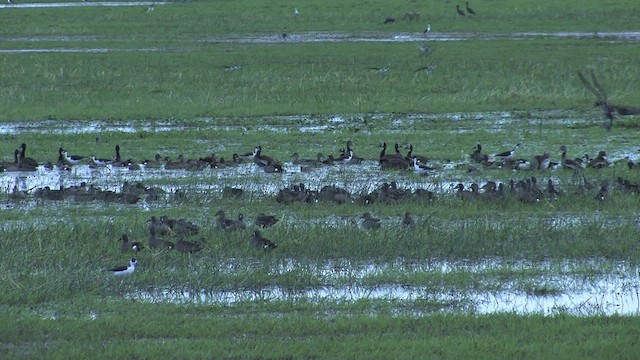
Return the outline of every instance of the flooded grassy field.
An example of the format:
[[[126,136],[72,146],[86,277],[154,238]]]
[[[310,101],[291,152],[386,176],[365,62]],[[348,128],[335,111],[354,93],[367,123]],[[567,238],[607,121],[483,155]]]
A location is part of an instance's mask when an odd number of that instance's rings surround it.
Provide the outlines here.
[[[19,1],[0,5],[0,62],[4,68],[0,81],[0,229],[3,235],[0,268],[0,352],[12,358],[91,358],[97,353],[109,358],[452,358],[636,358],[637,318],[640,311],[640,156],[638,70],[636,2],[602,5],[596,0],[584,0],[576,8],[553,2],[530,3],[523,0],[459,4],[465,16],[458,15],[454,3],[430,4],[428,10],[411,1],[389,2],[298,4],[276,1],[211,2],[194,0],[173,2]]]

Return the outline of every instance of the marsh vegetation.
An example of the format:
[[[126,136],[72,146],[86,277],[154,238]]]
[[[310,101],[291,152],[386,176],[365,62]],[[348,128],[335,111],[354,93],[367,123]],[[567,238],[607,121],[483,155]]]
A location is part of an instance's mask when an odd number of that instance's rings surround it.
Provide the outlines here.
[[[640,147],[637,116],[617,116],[607,132],[603,113],[576,73],[595,71],[613,104],[639,105],[637,39],[605,38],[596,33],[634,30],[635,20],[618,14],[638,7],[632,2],[607,6],[585,0],[575,9],[544,2],[531,9],[526,3],[471,4],[478,16],[459,20],[451,4],[434,5],[431,15],[409,3],[375,6],[356,4],[345,11],[338,2],[301,8],[297,17],[288,3],[194,1],[142,7],[3,8],[0,51],[1,154],[5,171],[0,174],[2,232],[0,350],[14,357],[87,357],[100,348],[108,358],[154,357],[325,358],[346,357],[413,358],[427,354],[443,358],[541,358],[551,351],[558,358],[633,358],[636,315],[640,310],[638,291]],[[196,226],[156,235],[182,250],[150,247],[150,218],[185,219]],[[511,37],[508,33],[522,32],[593,31],[593,37]],[[424,24],[400,20],[404,12],[418,12],[431,24],[434,40],[423,34]],[[133,275],[117,277],[105,271],[134,258],[138,261]],[[58,163],[59,148],[84,157],[79,164]],[[436,33],[454,35],[466,32],[478,35],[458,41],[435,41]],[[145,247],[139,252],[122,251],[122,234]],[[402,160],[381,161],[381,143],[392,157],[397,142]],[[23,143],[36,168],[14,151]],[[277,217],[272,227],[256,220],[261,214]],[[421,156],[424,172],[415,169],[411,156]],[[347,148],[360,160],[340,160]],[[114,160],[106,165],[91,162],[92,157]],[[382,24],[386,16],[396,16],[396,23]],[[223,209],[230,222],[220,221],[218,211]],[[368,37],[390,41],[359,41]]]

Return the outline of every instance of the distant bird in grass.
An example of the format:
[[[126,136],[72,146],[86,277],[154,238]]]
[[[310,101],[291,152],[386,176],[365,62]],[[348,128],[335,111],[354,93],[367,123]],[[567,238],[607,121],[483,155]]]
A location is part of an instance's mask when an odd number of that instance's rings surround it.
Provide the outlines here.
[[[277,245],[268,239],[262,236],[259,230],[255,230],[250,240],[250,245],[255,248],[261,248],[266,250],[270,249],[274,249],[278,246]]]
[[[166,240],[160,239],[157,238],[156,232],[156,228],[155,227],[151,227],[149,228],[150,234],[149,246],[152,247],[150,248],[171,250],[175,248],[175,245],[171,242]]]
[[[602,184],[600,189],[595,197],[596,200],[603,201],[607,199],[609,192],[609,184],[608,180],[604,180]]]
[[[466,9],[469,14],[476,15],[475,11],[470,8],[469,6],[469,2],[467,0],[466,3]]]
[[[294,10],[294,17],[298,17],[299,16],[299,12],[297,7],[295,7]]]
[[[387,17],[384,21],[384,24],[394,23],[395,22],[395,18],[391,17]]]
[[[132,251],[137,252],[141,251],[144,247],[138,242],[130,242],[127,234],[123,234],[120,239],[121,243],[121,249],[122,253]]]
[[[256,225],[263,228],[270,227],[274,225],[279,221],[275,216],[271,215],[267,215],[260,213],[256,218]]]
[[[409,212],[406,212],[403,220],[402,223],[405,226],[411,226],[415,225],[415,221],[414,220]]]
[[[194,242],[188,241],[184,239],[184,233],[180,230],[177,235],[177,240],[175,246],[176,251],[183,253],[190,253],[190,254],[198,252],[203,249],[203,244],[200,242]]]
[[[429,33],[431,32],[431,28],[429,23],[423,33]]]
[[[287,36],[288,36],[286,26],[283,30],[282,34],[281,35],[284,40],[286,40]]]
[[[459,5],[456,5],[456,10],[458,15],[461,16],[465,16],[465,15],[464,11],[460,9]]]
[[[124,276],[133,274],[134,271],[137,264],[136,258],[132,258],[130,261],[128,266],[120,266],[114,267],[108,270],[110,272],[114,275],[117,276]]]
[[[368,211],[361,216],[362,220],[363,219],[362,223],[362,227],[365,229],[375,229],[380,228],[381,224],[380,223],[380,219],[372,217],[372,216]]]

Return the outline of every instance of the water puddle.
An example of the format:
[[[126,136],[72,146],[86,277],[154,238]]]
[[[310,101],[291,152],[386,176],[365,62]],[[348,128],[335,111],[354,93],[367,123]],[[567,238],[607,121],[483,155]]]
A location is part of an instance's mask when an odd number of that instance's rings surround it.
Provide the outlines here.
[[[507,269],[534,269],[547,273],[552,269],[561,274],[550,276],[546,275],[534,276],[516,280],[504,280],[504,275],[497,274],[492,277],[492,272],[506,265],[494,261],[484,261],[479,263],[433,262],[426,264],[371,264],[359,265],[329,262],[316,268],[317,275],[326,281],[328,285],[299,289],[290,289],[274,286],[252,289],[215,290],[163,289],[141,291],[130,294],[131,298],[151,302],[192,303],[226,305],[249,301],[294,301],[303,300],[309,302],[350,302],[367,299],[397,301],[409,304],[421,300],[437,301],[443,304],[456,304],[455,309],[483,314],[509,312],[520,314],[549,314],[566,313],[582,316],[605,315],[640,315],[640,286],[637,269],[621,264],[615,264],[612,271],[604,275],[584,274],[571,263],[560,264],[538,263],[506,264]],[[448,289],[446,284],[417,286],[409,284],[398,284],[364,285],[368,277],[383,274],[388,271],[405,272],[412,274],[422,273],[437,276],[458,271],[478,275],[480,283],[485,282],[490,290],[458,289]],[[270,271],[271,275],[284,274],[300,265],[292,261]],[[223,270],[231,271],[237,267],[229,263],[220,265]],[[308,271],[313,268],[306,265],[303,270]],[[570,271],[564,274],[562,269]]]

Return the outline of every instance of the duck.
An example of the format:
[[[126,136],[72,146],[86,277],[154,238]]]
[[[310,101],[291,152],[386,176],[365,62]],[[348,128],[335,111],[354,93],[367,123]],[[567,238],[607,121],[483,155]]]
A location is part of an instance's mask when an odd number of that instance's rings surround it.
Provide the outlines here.
[[[275,216],[271,215],[266,215],[262,213],[260,213],[256,218],[255,224],[259,227],[264,228],[270,227],[276,224],[279,220]]]
[[[270,240],[262,236],[262,235],[259,230],[255,230],[253,234],[250,239],[250,245],[255,248],[261,248],[266,250],[273,249],[277,248],[277,245]]]
[[[131,251],[135,252],[139,252],[140,251],[144,248],[141,243],[137,242],[130,242],[127,234],[123,234],[120,238],[121,244],[121,250],[123,253]]]
[[[413,154],[413,146],[410,142],[407,147],[408,148],[408,152],[405,158],[405,161],[410,162],[412,162],[414,157],[417,158],[420,163],[427,163],[431,160],[428,157],[420,155],[417,155]]]
[[[464,2],[466,3],[466,9],[469,14],[476,15],[475,11],[474,10],[470,8],[469,3],[468,1]]]
[[[379,163],[382,169],[388,169],[392,168],[401,169],[405,168],[407,165],[405,161],[403,156],[399,153],[398,144],[396,144],[396,154],[392,155],[386,153],[386,148],[387,146],[385,141],[381,144],[382,150],[379,157]]]
[[[31,169],[36,170],[34,169],[38,167],[38,162],[32,158],[28,157],[26,157],[26,144],[22,143],[20,147],[21,149],[19,156],[18,167],[21,169]]]
[[[132,258],[130,261],[128,266],[123,265],[121,266],[117,266],[109,269],[107,270],[116,276],[127,276],[133,274],[135,270],[137,263],[136,259]]]
[[[171,250],[175,248],[175,246],[172,242],[162,239],[157,238],[156,228],[155,227],[151,227],[149,228],[150,234],[149,247],[151,248],[158,249],[162,249]]]
[[[577,172],[583,168],[583,164],[575,160],[566,158],[567,147],[563,144],[560,148],[561,152],[562,152],[561,157],[561,166],[564,168],[573,170]]]
[[[177,235],[177,238],[175,246],[176,251],[183,253],[187,253],[192,254],[200,251],[203,249],[203,245],[201,241],[196,242],[188,241],[184,239],[185,234],[180,230]]]
[[[157,234],[163,235],[167,235],[172,233],[172,229],[170,225],[164,222],[159,220],[156,216],[151,216],[150,220],[148,222],[148,228],[151,229],[153,228]]]
[[[363,219],[362,223],[362,227],[365,229],[375,229],[380,228],[381,224],[380,225],[380,220],[379,218],[375,218],[368,212],[364,212],[366,213],[362,214],[361,219]]]
[[[403,219],[402,224],[405,226],[414,226],[415,224],[415,222],[413,218],[412,217],[410,212],[405,212],[405,215]]]
[[[216,224],[218,228],[222,229],[226,229],[230,227],[233,223],[233,220],[226,218],[226,213],[222,210],[218,210],[215,215],[216,217]]]

